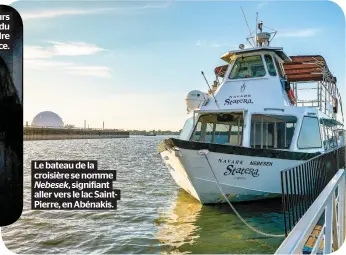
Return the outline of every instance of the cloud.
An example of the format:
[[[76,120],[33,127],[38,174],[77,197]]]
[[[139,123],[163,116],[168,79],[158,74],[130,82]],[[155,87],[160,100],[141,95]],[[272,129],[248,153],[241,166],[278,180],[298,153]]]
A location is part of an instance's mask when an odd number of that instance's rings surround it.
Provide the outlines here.
[[[44,59],[51,58],[52,56],[52,52],[51,52],[45,48],[40,46],[24,46],[24,59]]]
[[[103,78],[110,77],[110,68],[106,66],[102,66],[86,65],[77,64],[71,61],[57,60],[54,58],[58,57],[69,57],[70,60],[72,56],[93,55],[102,51],[106,50],[95,45],[82,42],[67,42],[67,43],[52,41],[47,41],[50,45],[45,47],[41,46],[24,46],[24,63],[26,69],[37,70],[58,70],[63,72],[67,74],[78,75],[85,75],[99,77]]]
[[[74,56],[89,55],[93,55],[106,50],[97,46],[93,44],[89,44],[84,42],[67,42],[47,41],[50,45],[46,47],[38,46],[33,46],[29,45],[24,47],[24,58],[33,58],[38,59],[47,58],[51,58],[54,56]]]
[[[306,28],[306,29],[288,30],[282,30],[282,32],[278,31],[277,36],[278,37],[312,37],[318,34],[321,30],[322,29],[316,28]]]
[[[101,14],[103,13],[113,11],[132,10],[157,9],[166,8],[170,6],[171,5],[171,1],[169,1],[164,4],[148,4],[141,6],[122,8],[107,8],[85,9],[49,9],[37,11],[32,11],[24,12],[26,11],[21,12],[21,16],[23,20],[41,19],[54,18],[62,16],[80,15],[97,14]]]
[[[60,17],[58,16],[77,15],[98,14],[109,11],[115,10],[115,8],[99,8],[97,9],[89,9],[91,10],[83,9],[66,9],[54,10],[50,9],[38,11],[30,12],[21,12],[21,16],[23,20],[36,19],[51,18]]]
[[[91,76],[103,78],[111,77],[110,71],[112,70],[106,66],[82,65],[76,64],[72,62],[59,61],[42,59],[24,59],[24,63],[25,69],[45,71],[52,70],[62,72],[66,74],[87,76]]]
[[[86,43],[84,42],[70,42],[66,43],[53,41],[48,41],[48,43],[52,44],[51,51],[54,55],[71,56],[88,55],[92,55],[101,52],[106,50],[95,45]]]
[[[25,68],[37,70],[47,70],[53,68],[51,67],[60,68],[68,68],[74,65],[74,64],[70,62],[58,61],[51,60],[35,59],[24,59],[25,67]]]

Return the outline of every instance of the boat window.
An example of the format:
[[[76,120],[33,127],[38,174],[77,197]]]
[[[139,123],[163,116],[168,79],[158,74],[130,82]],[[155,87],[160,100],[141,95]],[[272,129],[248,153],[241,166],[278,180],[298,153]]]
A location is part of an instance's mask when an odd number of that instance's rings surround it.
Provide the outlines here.
[[[212,122],[207,122],[206,125],[205,133],[204,138],[204,142],[208,143],[212,143],[213,139],[213,137],[214,123]]]
[[[238,146],[242,144],[243,121],[243,117],[242,113],[233,113],[231,114],[209,114],[201,116],[198,121],[194,132],[191,139],[193,141],[209,143],[220,144],[224,144]]]
[[[327,120],[320,119],[320,129],[323,145],[324,149],[327,150],[337,147],[339,142],[339,134],[338,130],[334,129],[336,128],[336,126],[329,123],[328,122]]]
[[[345,146],[345,137],[346,131],[344,130],[338,130],[338,143],[340,147]]]
[[[303,120],[302,126],[300,132],[298,140],[298,144],[297,144],[299,149],[320,148],[322,147],[320,128],[318,119],[315,117],[311,117],[305,116]]]
[[[334,129],[332,131],[333,136],[332,138],[333,146],[334,148],[338,147],[339,135],[338,131]]]
[[[179,139],[184,140],[189,140],[190,135],[191,131],[193,128],[193,117],[187,119],[181,132],[180,135]]]
[[[241,136],[242,132],[243,126],[236,124],[231,126],[230,137],[230,144],[235,145],[241,145],[242,135]]]
[[[269,115],[253,114],[251,120],[250,146],[254,148],[284,149],[289,149],[291,144],[297,122],[297,118],[293,116],[281,115]]]
[[[284,75],[280,64],[276,58],[274,56],[274,59],[276,66],[278,72],[280,77],[283,78],[284,78]]]
[[[214,142],[214,143],[219,144],[226,144],[228,141],[230,127],[231,126],[219,123],[218,123],[215,124]]]
[[[235,62],[231,72],[229,76],[230,79],[254,78],[258,77],[262,77],[266,74],[262,59],[260,55],[254,55],[256,56],[239,57]]]
[[[199,121],[197,124],[191,140],[196,141],[201,141],[201,133],[202,123]]]
[[[266,64],[268,71],[268,72],[271,76],[275,76],[277,75],[275,69],[274,63],[272,57],[272,56],[267,54],[267,55],[264,56]]]

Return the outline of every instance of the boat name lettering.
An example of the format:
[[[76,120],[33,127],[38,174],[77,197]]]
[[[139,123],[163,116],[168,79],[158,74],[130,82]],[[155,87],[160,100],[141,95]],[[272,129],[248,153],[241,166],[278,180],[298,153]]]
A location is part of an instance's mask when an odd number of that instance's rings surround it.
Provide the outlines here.
[[[273,164],[273,162],[264,162],[256,161],[252,161],[251,160],[250,165],[263,166],[272,166]]]
[[[243,164],[243,160],[239,160],[225,159],[219,159],[218,161],[219,163],[230,164]]]
[[[258,177],[259,175],[259,169],[249,168],[238,168],[233,166],[235,165],[228,165],[227,167],[227,171],[224,172],[225,177],[226,176],[230,175],[234,175],[238,174],[245,175],[243,174],[252,175],[254,177]]]
[[[247,104],[253,104],[253,102],[251,98],[247,99],[226,99],[224,103],[224,105],[240,104],[242,103]]]

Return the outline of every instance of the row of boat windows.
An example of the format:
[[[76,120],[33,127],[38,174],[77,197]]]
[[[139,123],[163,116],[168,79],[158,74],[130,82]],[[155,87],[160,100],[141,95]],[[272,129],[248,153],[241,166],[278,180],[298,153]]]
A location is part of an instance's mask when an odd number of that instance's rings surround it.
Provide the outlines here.
[[[235,62],[229,76],[230,79],[255,78],[258,77],[263,77],[267,74],[263,63],[261,55],[256,55],[254,56],[250,56],[238,58]],[[264,59],[268,72],[270,76],[278,76],[275,67],[275,63],[280,76],[283,77],[281,68],[277,60],[267,53],[265,56],[264,54]]]
[[[254,114],[256,115],[252,115],[251,123],[250,146],[254,148],[288,149],[291,143],[297,120],[295,117],[288,116],[260,115]],[[237,115],[231,120],[222,122],[218,121],[217,115],[210,114],[212,115],[205,115],[201,116],[192,135],[191,140],[201,142],[219,144],[226,144],[234,146],[241,146],[243,139],[243,129],[244,121],[242,115]]]
[[[294,133],[296,128],[297,118],[293,116],[281,115],[266,115],[254,114],[251,118],[250,147],[254,148],[279,149],[289,149],[291,144]],[[211,114],[201,116],[198,121],[190,140],[200,142],[218,144],[225,144],[235,146],[241,146],[243,139],[243,130],[244,122],[242,114],[228,114],[222,115]],[[297,143],[299,149],[321,148],[323,143],[325,149],[327,149],[338,146],[338,132],[325,125],[322,125],[316,117],[304,117],[302,127],[300,131]],[[187,138],[187,129],[192,128],[192,122],[187,122],[181,134],[181,139]]]

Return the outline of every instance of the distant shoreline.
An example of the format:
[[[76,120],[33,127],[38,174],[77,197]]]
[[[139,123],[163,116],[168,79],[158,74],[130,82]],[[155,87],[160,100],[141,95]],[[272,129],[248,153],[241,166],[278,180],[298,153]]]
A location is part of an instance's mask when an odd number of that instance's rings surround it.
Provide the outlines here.
[[[165,134],[158,134],[154,136],[151,137],[160,136],[169,136],[167,135],[177,136],[180,134],[178,133],[174,134],[176,133],[169,133]],[[130,132],[130,136],[146,136],[150,137],[150,134],[149,136],[144,134],[131,134]]]
[[[143,131],[145,130],[128,130],[106,129],[72,128],[64,127],[66,128],[42,127],[28,126],[24,126],[24,140],[55,140],[78,139],[91,139],[114,138],[127,138],[130,136],[170,136],[168,135],[174,136],[179,135],[180,132],[175,131],[163,130]]]
[[[177,132],[168,132],[166,133],[157,133],[153,136],[157,135],[156,136],[171,135],[178,135],[181,133]],[[150,132],[142,133],[131,133],[131,132],[130,130],[129,135],[140,136],[149,135],[150,137]]]
[[[81,139],[88,139],[121,138],[128,138],[130,133],[125,131],[111,130],[80,129],[64,128],[57,128],[35,127],[24,127],[24,138],[23,136],[24,141],[31,140],[58,140]]]

